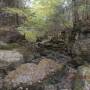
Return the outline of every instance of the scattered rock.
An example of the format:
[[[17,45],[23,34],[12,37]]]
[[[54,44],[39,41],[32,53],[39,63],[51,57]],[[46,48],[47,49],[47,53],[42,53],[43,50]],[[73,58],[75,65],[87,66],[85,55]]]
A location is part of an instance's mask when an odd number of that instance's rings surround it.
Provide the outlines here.
[[[76,78],[74,88],[73,90],[90,90],[90,65],[85,66],[84,64],[82,67],[81,65],[78,69],[77,77]]]
[[[50,59],[45,58],[41,60],[38,65],[31,63],[24,64],[19,67],[15,70],[11,72],[6,76],[4,82],[6,83],[4,84],[6,88],[8,85],[11,89],[12,86],[13,88],[20,87],[20,85],[22,85],[26,86],[24,85],[29,86],[27,85],[31,86],[34,85],[38,83],[42,83],[42,81],[48,78],[48,76],[52,75],[57,71],[61,71],[64,65],[63,64],[59,64],[56,62]]]

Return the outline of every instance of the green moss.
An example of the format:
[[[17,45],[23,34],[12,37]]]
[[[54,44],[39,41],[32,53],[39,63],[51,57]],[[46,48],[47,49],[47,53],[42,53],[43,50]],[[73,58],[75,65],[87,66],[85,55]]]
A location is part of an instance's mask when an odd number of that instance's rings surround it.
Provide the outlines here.
[[[16,43],[11,43],[13,44],[1,45],[0,44],[0,49],[7,50],[8,50],[20,47],[20,45]]]
[[[37,38],[38,33],[34,31],[26,31],[25,34],[25,38],[29,41],[35,42]]]
[[[36,42],[38,36],[39,37],[40,37],[42,33],[43,32],[40,32],[34,29],[32,29],[28,27],[20,26],[22,27],[19,27],[17,28],[19,32],[23,35],[25,35],[26,40],[33,42]]]

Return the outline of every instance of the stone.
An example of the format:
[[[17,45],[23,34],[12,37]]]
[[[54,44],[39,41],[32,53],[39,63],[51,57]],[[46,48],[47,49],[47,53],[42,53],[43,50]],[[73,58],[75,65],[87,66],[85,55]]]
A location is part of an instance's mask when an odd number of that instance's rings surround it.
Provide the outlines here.
[[[2,41],[0,41],[0,46],[7,46],[7,43],[6,43]]]
[[[7,87],[7,86],[11,88],[11,87],[16,88],[16,87],[20,87],[20,85],[25,86],[31,86],[35,85],[39,83],[42,83],[44,80],[49,78],[49,76],[53,75],[55,72],[60,71],[62,70],[64,65],[63,64],[59,64],[56,62],[50,59],[44,58],[38,63],[40,64],[37,65],[33,63],[22,64],[22,65],[16,68],[17,69],[11,72],[5,77],[4,82],[5,82],[4,86]]]
[[[84,66],[80,66],[78,69],[78,71],[77,76],[75,81],[74,88],[73,90],[90,90],[90,65],[82,65]]]
[[[2,69],[6,67],[9,67],[10,65],[14,67],[18,65],[19,65],[24,62],[23,57],[23,55],[17,51],[15,50],[0,50],[0,69]]]

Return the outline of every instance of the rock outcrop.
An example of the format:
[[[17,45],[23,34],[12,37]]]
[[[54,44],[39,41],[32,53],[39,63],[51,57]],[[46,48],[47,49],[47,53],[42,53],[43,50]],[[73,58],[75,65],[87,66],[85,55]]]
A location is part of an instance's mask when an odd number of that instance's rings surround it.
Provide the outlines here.
[[[47,59],[45,58],[41,60],[38,65],[32,63],[22,64],[21,66],[17,67],[17,69],[11,72],[5,77],[4,82],[4,87],[8,88],[12,90],[12,89],[20,87],[24,87],[36,85],[43,82],[44,80],[49,78],[49,76],[53,75],[55,72],[60,71],[62,70],[64,66],[63,64],[59,64],[56,62],[50,59]]]

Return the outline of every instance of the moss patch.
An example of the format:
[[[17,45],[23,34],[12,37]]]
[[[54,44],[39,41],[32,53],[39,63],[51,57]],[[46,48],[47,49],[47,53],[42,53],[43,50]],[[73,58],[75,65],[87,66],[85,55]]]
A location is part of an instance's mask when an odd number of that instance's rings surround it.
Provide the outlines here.
[[[20,45],[16,43],[11,43],[13,44],[1,45],[0,44],[0,49],[7,50],[14,49],[15,48],[19,48],[20,46]]]

